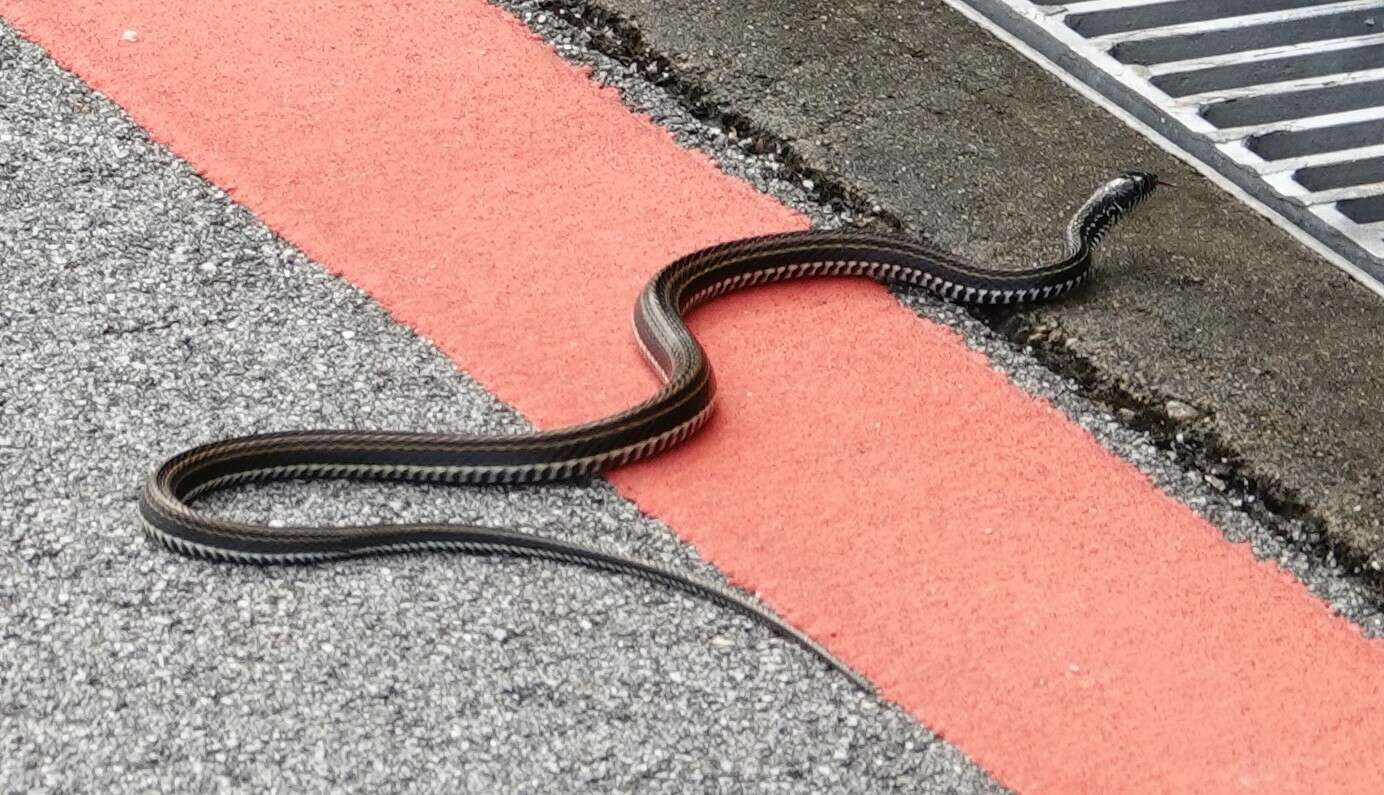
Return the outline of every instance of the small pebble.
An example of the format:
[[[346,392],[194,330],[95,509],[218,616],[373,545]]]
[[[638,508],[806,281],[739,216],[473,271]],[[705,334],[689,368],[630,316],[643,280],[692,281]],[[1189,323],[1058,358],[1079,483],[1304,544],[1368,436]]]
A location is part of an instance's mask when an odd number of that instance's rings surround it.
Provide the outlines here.
[[[1201,416],[1201,412],[1194,407],[1188,404],[1178,400],[1170,400],[1165,403],[1165,410],[1170,419],[1179,422],[1189,422],[1198,418]]]

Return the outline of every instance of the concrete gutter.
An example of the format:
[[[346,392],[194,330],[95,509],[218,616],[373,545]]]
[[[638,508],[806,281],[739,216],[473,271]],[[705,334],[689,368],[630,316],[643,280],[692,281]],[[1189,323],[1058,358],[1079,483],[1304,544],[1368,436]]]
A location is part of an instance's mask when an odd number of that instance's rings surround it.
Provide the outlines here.
[[[717,0],[546,0],[531,5],[579,22],[605,52],[655,74],[703,116],[734,129],[759,149],[782,150],[789,166],[820,198],[861,214],[863,223],[900,227],[982,260],[1018,266],[1053,254],[1060,221],[1094,183],[1131,166],[1153,170],[1180,186],[1157,200],[1103,252],[1099,286],[1073,301],[1020,313],[988,313],[983,319],[1038,355],[1136,427],[1155,432],[1167,449],[1299,546],[1330,562],[1341,562],[1379,589],[1384,561],[1384,462],[1378,452],[1384,445],[1384,303],[1265,219],[940,2]]]

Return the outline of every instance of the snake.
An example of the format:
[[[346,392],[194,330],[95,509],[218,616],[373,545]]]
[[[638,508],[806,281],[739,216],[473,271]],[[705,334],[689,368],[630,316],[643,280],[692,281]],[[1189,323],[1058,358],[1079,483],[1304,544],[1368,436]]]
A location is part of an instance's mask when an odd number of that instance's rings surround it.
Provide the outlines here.
[[[158,546],[195,559],[250,564],[307,564],[390,553],[446,552],[536,558],[638,577],[735,610],[800,645],[868,692],[872,686],[834,654],[748,594],[629,557],[574,542],[515,529],[446,522],[323,527],[249,523],[219,518],[197,509],[196,500],[212,492],[252,483],[287,480],[342,479],[461,484],[530,484],[582,478],[659,454],[690,437],[706,423],[715,406],[716,385],[709,359],[683,319],[696,307],[726,293],[768,283],[816,277],[854,276],[927,290],[950,302],[966,305],[1009,305],[1051,301],[1082,287],[1093,275],[1093,252],[1105,234],[1163,183],[1154,174],[1129,170],[1102,184],[1074,214],[1064,229],[1061,254],[1053,263],[1017,270],[982,266],[921,240],[855,231],[796,231],[733,240],[687,254],[658,271],[641,291],[633,313],[634,336],[662,385],[652,396],[624,411],[571,427],[503,435],[381,430],[304,430],[246,435],[203,444],[172,455],[151,473],[139,494],[138,509],[145,535]]]

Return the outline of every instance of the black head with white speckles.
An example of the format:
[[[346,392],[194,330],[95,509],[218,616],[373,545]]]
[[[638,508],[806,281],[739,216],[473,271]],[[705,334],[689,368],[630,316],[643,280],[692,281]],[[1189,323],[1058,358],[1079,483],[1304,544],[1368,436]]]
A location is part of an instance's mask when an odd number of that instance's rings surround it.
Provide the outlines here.
[[[1073,250],[1084,244],[1091,247],[1096,246],[1108,230],[1147,198],[1161,184],[1156,175],[1146,172],[1131,171],[1123,173],[1098,189],[1074,216],[1067,229],[1067,243]]]

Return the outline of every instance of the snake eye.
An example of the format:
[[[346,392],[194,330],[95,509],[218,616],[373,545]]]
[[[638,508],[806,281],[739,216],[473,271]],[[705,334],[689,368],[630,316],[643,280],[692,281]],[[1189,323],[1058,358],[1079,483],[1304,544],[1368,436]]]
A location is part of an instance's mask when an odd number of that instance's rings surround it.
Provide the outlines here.
[[[1155,174],[1141,171],[1126,171],[1121,176],[1133,183],[1133,187],[1142,192],[1152,191],[1156,185],[1165,184]]]

